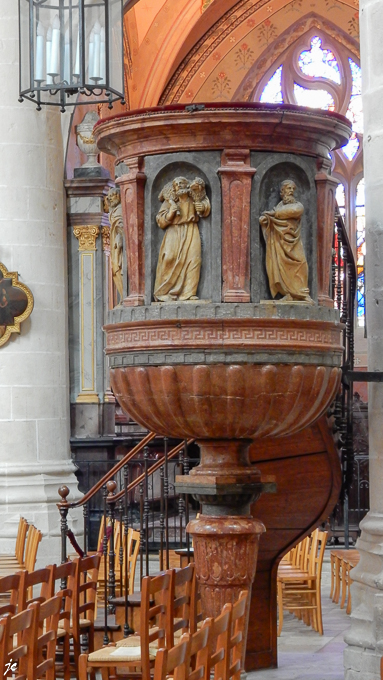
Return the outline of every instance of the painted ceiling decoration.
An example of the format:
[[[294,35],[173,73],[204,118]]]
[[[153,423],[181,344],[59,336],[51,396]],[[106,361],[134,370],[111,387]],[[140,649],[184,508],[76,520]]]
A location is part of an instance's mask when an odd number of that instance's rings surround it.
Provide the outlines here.
[[[271,2],[242,0],[205,34],[184,59],[170,80],[160,99],[160,104],[181,102],[225,100],[236,101],[252,101],[258,84],[265,72],[299,37],[313,29],[320,29],[347,48],[355,57],[359,58],[359,45],[356,37],[358,30],[355,14],[355,5],[332,3],[328,0],[305,1],[295,0],[287,4],[277,0]]]

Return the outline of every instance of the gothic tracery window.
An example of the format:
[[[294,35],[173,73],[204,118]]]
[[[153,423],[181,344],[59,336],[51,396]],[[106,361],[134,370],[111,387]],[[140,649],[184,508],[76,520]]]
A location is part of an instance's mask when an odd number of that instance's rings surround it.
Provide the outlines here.
[[[357,58],[339,43],[324,33],[314,30],[300,38],[286,52],[282,62],[276,63],[267,73],[255,91],[255,101],[274,103],[285,103],[336,111],[348,117],[352,124],[352,136],[347,145],[333,153],[333,174],[339,181],[337,196],[338,205],[347,227],[351,241],[354,245],[354,252],[357,265],[357,325],[363,327],[365,320],[364,275],[365,234],[364,211],[363,154],[363,120],[361,86],[361,71]]]

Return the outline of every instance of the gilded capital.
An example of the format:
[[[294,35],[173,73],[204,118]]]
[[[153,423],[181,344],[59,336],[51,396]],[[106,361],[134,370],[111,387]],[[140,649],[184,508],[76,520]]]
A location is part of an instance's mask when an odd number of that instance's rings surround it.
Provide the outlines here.
[[[103,250],[110,250],[110,227],[108,226],[103,226],[101,230],[102,240],[103,246]]]
[[[76,226],[73,231],[74,235],[79,241],[79,251],[87,251],[96,250],[96,240],[99,235],[100,231],[99,227],[94,225],[85,225],[83,226]]]

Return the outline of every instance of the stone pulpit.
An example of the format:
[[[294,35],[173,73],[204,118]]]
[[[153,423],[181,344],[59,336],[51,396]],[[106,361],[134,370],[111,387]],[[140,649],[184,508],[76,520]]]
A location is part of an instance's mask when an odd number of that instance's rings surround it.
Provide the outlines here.
[[[209,104],[148,109],[108,118],[96,124],[95,133],[99,150],[115,155],[117,184],[120,190],[127,266],[127,296],[110,312],[110,322],[105,328],[113,391],[121,406],[142,425],[162,435],[196,439],[201,451],[201,463],[177,483],[180,492],[189,492],[201,502],[201,516],[189,524],[205,615],[216,615],[226,601],[234,601],[242,588],[251,589],[256,570],[258,547],[262,553],[261,590],[253,590],[246,669],[276,664],[276,622],[275,581],[277,563],[284,551],[336,502],[337,457],[317,460],[310,483],[310,464],[305,489],[321,497],[311,514],[278,535],[273,531],[294,506],[294,483],[301,484],[294,462],[282,468],[276,464],[304,442],[311,454],[332,450],[323,418],[339,389],[342,357],[342,327],[331,297],[331,270],[336,181],[331,175],[331,150],[347,143],[351,125],[342,115],[290,106],[254,104]],[[323,466],[322,483],[314,474]]]

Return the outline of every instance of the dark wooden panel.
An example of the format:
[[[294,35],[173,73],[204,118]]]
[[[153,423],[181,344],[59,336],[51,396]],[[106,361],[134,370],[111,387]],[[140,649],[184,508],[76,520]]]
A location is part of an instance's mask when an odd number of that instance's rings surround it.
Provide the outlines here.
[[[256,442],[251,448],[252,460],[264,475],[276,475],[277,494],[264,494],[252,508],[252,516],[262,520],[268,531],[261,537],[256,576],[252,592],[246,659],[246,671],[277,666],[277,623],[276,578],[279,560],[289,548],[306,535],[330,514],[338,499],[341,482],[341,472],[338,454],[331,434],[330,425],[324,417],[316,425],[294,436],[277,440],[266,440],[259,446]]]

